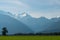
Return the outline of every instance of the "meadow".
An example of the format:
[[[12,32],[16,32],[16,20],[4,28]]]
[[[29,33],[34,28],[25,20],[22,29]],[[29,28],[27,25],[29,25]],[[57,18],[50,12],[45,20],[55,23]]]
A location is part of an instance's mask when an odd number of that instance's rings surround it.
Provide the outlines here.
[[[0,36],[0,40],[60,40],[60,36]]]

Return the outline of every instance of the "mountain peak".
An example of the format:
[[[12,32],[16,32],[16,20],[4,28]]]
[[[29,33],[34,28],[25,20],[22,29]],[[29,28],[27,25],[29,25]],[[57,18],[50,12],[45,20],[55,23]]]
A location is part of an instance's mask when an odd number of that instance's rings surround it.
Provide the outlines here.
[[[19,21],[16,19],[7,15],[5,15],[1,14],[0,17],[0,30],[2,26],[3,28],[5,25],[8,29],[9,30],[9,34],[12,33],[10,34],[19,33],[28,33],[33,32],[29,27],[20,21]]]

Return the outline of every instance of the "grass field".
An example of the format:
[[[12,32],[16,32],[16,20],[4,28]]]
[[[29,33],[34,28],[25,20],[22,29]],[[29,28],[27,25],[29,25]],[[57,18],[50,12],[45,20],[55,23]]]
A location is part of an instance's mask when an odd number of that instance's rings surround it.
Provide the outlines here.
[[[0,36],[0,40],[60,40],[60,36]]]

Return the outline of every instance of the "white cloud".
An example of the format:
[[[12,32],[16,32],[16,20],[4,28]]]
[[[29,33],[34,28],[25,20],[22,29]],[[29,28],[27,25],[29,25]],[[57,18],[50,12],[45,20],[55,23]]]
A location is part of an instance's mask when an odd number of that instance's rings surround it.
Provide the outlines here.
[[[0,5],[0,10],[8,11],[9,12],[16,14],[16,13],[20,13],[21,11],[26,11],[26,10],[29,10],[31,7],[29,7],[30,6],[24,3],[23,3],[21,1],[18,0],[0,0],[0,4],[3,4],[3,5]],[[59,11],[55,9],[56,11],[55,12],[53,11],[52,12],[45,12],[43,11],[43,12],[36,12],[36,11],[35,12],[30,12],[30,14],[32,17],[38,18],[42,16],[47,17],[47,18],[56,17],[56,16],[60,16],[59,14],[60,14],[60,12]],[[49,6],[50,5],[50,6],[54,6],[54,5],[60,5],[60,0],[41,0],[39,3],[37,2],[38,0],[36,2],[34,1],[37,4],[42,6],[42,5],[45,6],[48,5]],[[54,9],[50,9],[50,10],[54,10]],[[57,6],[56,8],[58,8]],[[32,10],[33,10],[33,9]],[[38,9],[37,9],[38,10]],[[30,10],[31,11],[31,10]]]
[[[0,0],[0,10],[2,10],[13,13],[14,14],[22,12],[20,11],[25,11],[29,9],[29,6],[27,4],[20,2],[22,1],[16,0]]]
[[[46,4],[51,5],[60,4],[60,0],[45,0],[45,3],[44,0],[41,2],[43,3],[44,1],[44,4],[48,5]]]
[[[16,0],[0,0],[0,3],[9,3],[18,5],[26,7],[30,7],[26,4],[21,2],[22,1]]]
[[[43,16],[44,17],[48,18],[48,19],[56,17],[60,17],[60,11],[56,12],[30,12],[30,15],[35,18],[39,18]]]
[[[42,10],[41,8],[42,12],[38,9],[37,10],[30,12],[30,15],[33,17],[38,18],[42,16],[46,17],[46,18],[59,17],[60,15],[60,8],[59,10],[60,6],[59,8],[60,4],[60,0],[39,0],[41,1],[37,0],[36,3],[39,7],[38,8],[42,6]],[[38,1],[40,2],[37,2]],[[38,13],[37,11],[38,10]]]

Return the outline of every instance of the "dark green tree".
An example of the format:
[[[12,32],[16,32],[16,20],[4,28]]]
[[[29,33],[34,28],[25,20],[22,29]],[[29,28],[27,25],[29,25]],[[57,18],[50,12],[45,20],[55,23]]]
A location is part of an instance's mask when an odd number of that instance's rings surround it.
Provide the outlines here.
[[[2,35],[5,36],[7,35],[5,34],[9,32],[8,31],[6,27],[3,27],[2,30]]]

